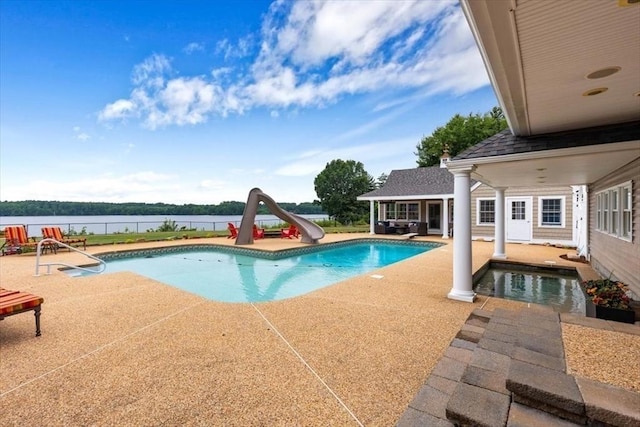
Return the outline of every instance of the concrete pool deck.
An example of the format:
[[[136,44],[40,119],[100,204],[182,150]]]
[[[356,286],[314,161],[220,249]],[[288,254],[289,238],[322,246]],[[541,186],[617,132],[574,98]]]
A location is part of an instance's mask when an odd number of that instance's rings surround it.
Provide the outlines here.
[[[452,240],[424,239],[448,244],[410,259],[375,271],[381,278],[362,275],[296,298],[266,303],[236,304],[214,302],[131,273],[116,273],[74,279],[57,270],[50,275],[34,276],[35,255],[29,254],[0,257],[0,287],[42,295],[42,337],[34,337],[34,317],[28,313],[7,318],[0,323],[0,425],[19,425],[30,419],[40,425],[342,425],[390,426],[397,423],[474,309],[527,309],[525,304],[481,296],[472,304],[446,299],[452,281]],[[640,376],[636,365],[640,357],[640,328],[632,325],[606,330],[562,323],[568,367],[583,376],[639,392]],[[560,258],[568,250],[534,245],[507,245],[508,259],[543,264],[546,260],[573,267],[577,264]],[[227,238],[204,239],[91,247],[86,252],[93,253],[195,243],[234,244]],[[473,242],[473,269],[479,269],[493,254],[492,242]],[[299,240],[263,239],[247,248],[273,250],[300,246]],[[86,263],[86,257],[65,251],[43,256],[43,261],[60,260],[80,264]],[[327,235],[321,243],[370,236],[366,234]],[[618,374],[603,379],[602,370]],[[594,356],[599,364],[592,369]]]

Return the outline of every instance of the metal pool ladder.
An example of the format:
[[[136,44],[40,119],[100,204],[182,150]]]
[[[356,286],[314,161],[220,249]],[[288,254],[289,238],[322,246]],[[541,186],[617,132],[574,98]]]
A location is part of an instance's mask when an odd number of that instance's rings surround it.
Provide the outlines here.
[[[51,274],[51,266],[57,265],[80,270],[95,274],[102,273],[106,268],[106,262],[101,259],[87,253],[69,245],[51,238],[46,238],[39,241],[37,247],[36,259],[35,276],[40,276],[40,266],[47,266],[47,275]],[[98,262],[99,263],[98,270],[60,262],[41,263],[40,258],[43,244],[61,246],[84,255],[89,258]]]

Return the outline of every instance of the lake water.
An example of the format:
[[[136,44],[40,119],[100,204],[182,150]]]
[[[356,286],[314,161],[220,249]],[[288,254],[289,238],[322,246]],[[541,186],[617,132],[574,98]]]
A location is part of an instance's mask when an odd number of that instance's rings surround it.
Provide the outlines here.
[[[242,215],[225,216],[221,215],[109,215],[107,216],[0,216],[0,228],[11,225],[26,225],[29,237],[41,237],[41,227],[48,226],[59,226],[67,233],[70,229],[80,233],[84,228],[86,233],[101,234],[108,234],[130,232],[142,233],[148,230],[155,230],[166,220],[174,220],[179,228],[194,229],[208,231],[217,231],[226,230],[228,221],[240,225]],[[268,226],[284,222],[274,215],[256,215],[256,223],[261,226]],[[328,219],[328,215],[299,215],[311,220],[322,219]]]

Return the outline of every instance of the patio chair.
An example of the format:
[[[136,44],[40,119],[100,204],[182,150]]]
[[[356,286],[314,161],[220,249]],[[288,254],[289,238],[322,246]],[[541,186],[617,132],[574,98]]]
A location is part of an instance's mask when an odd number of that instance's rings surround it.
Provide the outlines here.
[[[286,238],[290,239],[293,238],[297,238],[301,235],[299,231],[295,225],[291,224],[288,229],[281,229],[281,233],[280,237],[282,238]]]
[[[1,248],[2,248],[2,255],[5,255],[18,253],[22,253],[23,248],[33,248],[35,249],[38,243],[34,238],[28,238],[26,228],[23,224],[22,226],[8,226],[4,228],[5,241]]]
[[[233,238],[234,239],[238,237],[238,230],[236,226],[232,223],[228,223],[228,229],[230,233],[230,235],[226,237],[229,239]]]
[[[263,228],[258,228],[254,223],[253,228],[253,238],[256,239],[261,239],[265,238],[265,229]]]
[[[62,243],[66,244],[70,246],[79,246],[80,244],[83,246],[83,250],[86,250],[86,238],[65,238],[60,227],[42,227],[41,231],[42,231],[43,238],[50,238]]]
[[[24,292],[7,290],[0,287],[0,321],[9,316],[29,311],[34,310],[36,326],[36,336],[41,336],[40,324],[41,304],[44,302],[44,298]]]

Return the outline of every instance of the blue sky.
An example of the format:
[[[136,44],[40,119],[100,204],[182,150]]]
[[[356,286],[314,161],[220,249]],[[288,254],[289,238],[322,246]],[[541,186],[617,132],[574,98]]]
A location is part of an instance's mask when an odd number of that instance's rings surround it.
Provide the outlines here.
[[[232,200],[244,201],[250,189],[257,186],[279,202],[309,202],[316,199],[313,180],[333,159],[359,160],[374,178],[392,170],[416,167],[416,144],[455,114],[482,113],[498,105],[477,48],[457,1],[396,0],[358,1],[126,1],[35,1],[1,0],[0,5],[0,200],[40,200],[216,204]]]

